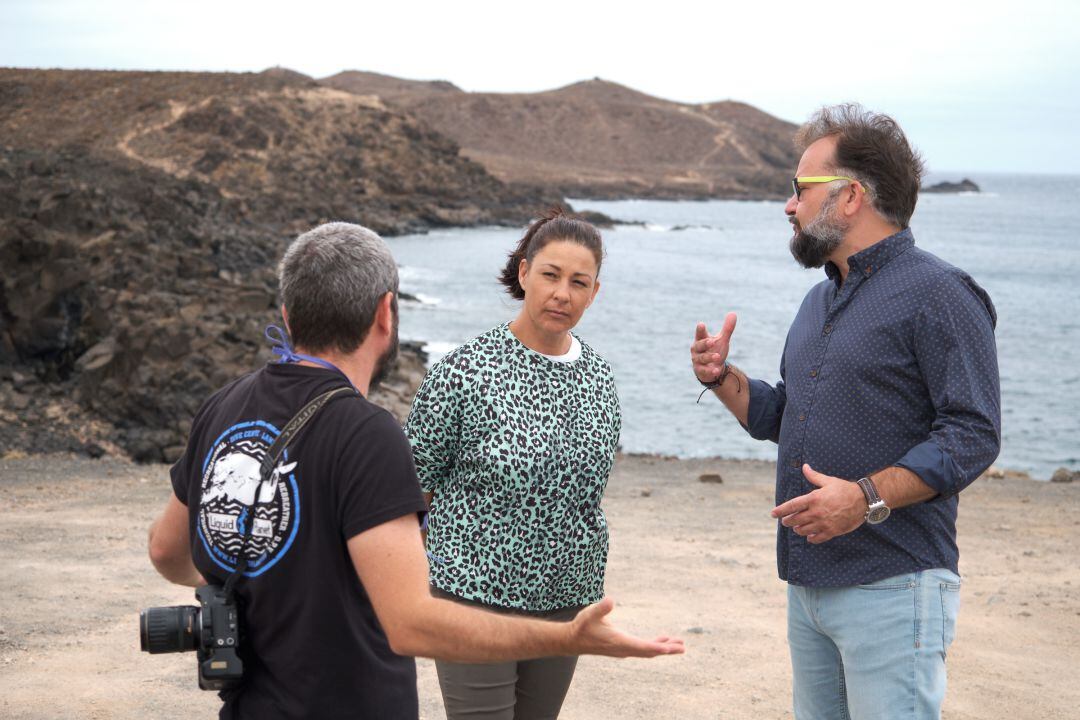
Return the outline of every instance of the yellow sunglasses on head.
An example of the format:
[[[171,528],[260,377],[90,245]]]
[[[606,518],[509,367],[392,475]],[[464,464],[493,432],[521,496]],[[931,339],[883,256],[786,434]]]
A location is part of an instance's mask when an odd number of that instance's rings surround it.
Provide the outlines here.
[[[800,185],[805,184],[814,184],[827,183],[839,180],[845,180],[853,182],[862,187],[860,183],[857,179],[845,176],[807,176],[805,177],[794,177],[792,180],[792,187],[797,200],[801,200],[801,192],[805,189]]]

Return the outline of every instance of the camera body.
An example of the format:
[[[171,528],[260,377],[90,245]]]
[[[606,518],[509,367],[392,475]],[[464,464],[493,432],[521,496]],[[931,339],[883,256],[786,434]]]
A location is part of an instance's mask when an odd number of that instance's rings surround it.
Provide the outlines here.
[[[224,588],[217,585],[206,585],[195,589],[199,606],[177,606],[148,608],[140,612],[140,630],[141,650],[153,654],[197,650],[199,688],[206,690],[225,690],[236,686],[242,678],[243,665],[237,654],[240,638],[238,609],[235,602],[231,602]]]

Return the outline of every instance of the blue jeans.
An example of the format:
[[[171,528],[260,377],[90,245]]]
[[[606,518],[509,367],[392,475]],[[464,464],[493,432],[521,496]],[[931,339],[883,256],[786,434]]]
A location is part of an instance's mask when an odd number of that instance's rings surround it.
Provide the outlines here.
[[[842,588],[811,588],[788,585],[788,637],[793,669],[793,701],[796,720],[882,720],[939,718],[946,687],[945,655],[953,639],[959,604],[960,577],[947,569],[934,569],[882,579],[869,584]]]

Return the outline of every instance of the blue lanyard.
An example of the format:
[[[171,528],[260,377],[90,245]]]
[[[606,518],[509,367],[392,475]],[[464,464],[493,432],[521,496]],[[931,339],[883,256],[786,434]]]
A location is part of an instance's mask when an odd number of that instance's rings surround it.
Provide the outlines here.
[[[330,362],[323,359],[295,352],[290,343],[287,334],[278,326],[271,324],[264,329],[264,336],[271,344],[272,353],[280,357],[278,363],[297,363],[301,361],[307,361],[337,372],[343,376],[355,390],[356,388],[346,374],[339,368]]]

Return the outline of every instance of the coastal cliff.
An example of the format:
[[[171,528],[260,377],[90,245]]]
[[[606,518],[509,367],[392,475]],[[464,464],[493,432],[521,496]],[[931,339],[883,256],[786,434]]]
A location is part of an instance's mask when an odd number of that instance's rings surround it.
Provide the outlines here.
[[[460,154],[454,142],[378,100],[323,87],[295,73],[254,74],[1,70],[0,84],[0,455],[57,451],[125,454],[142,461],[172,461],[182,451],[190,419],[204,398],[235,376],[260,366],[269,356],[261,335],[264,325],[277,320],[275,266],[290,238],[327,219],[359,222],[385,234],[473,224],[521,224],[559,196],[506,185]],[[425,367],[418,347],[405,348],[393,378],[372,398],[402,417]]]

